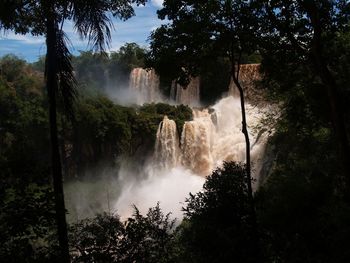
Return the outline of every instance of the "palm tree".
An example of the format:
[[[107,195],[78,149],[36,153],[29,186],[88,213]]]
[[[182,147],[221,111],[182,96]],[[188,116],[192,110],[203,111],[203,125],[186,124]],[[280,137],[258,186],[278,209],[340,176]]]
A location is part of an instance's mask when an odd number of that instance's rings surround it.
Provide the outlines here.
[[[34,35],[45,35],[47,50],[45,65],[45,76],[46,86],[49,104],[52,174],[54,190],[57,229],[60,248],[61,262],[70,262],[64,199],[62,170],[61,159],[59,149],[57,125],[57,99],[61,97],[66,113],[72,116],[72,108],[76,95],[76,84],[71,63],[71,55],[67,47],[67,39],[63,30],[63,25],[66,20],[72,20],[76,30],[82,38],[87,38],[94,51],[103,51],[108,47],[111,40],[111,29],[113,26],[110,14],[120,19],[125,20],[134,15],[132,4],[144,4],[147,0],[88,0],[90,1],[76,0],[69,1],[61,0],[24,0],[20,1],[16,0],[8,0],[1,4],[3,7],[0,12],[0,29],[8,30],[12,30],[20,34],[30,33]]]

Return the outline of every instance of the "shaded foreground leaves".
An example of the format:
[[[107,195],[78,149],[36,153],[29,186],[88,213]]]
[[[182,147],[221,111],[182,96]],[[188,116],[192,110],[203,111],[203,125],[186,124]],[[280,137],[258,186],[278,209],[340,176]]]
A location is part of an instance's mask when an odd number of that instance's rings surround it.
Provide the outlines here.
[[[70,238],[72,253],[74,262],[144,262],[169,262],[171,246],[169,246],[173,237],[172,233],[175,221],[170,219],[170,214],[164,215],[160,208],[158,203],[154,208],[150,208],[144,217],[135,206],[134,208],[134,215],[122,223],[117,215],[106,214],[97,215],[95,218],[83,220],[71,227]]]

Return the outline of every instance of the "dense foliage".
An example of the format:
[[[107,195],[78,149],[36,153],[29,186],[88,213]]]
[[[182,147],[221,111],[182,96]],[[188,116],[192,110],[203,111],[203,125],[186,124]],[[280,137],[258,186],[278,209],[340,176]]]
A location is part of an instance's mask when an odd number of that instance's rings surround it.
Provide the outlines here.
[[[140,213],[138,209],[134,206],[134,214],[124,222],[121,222],[117,215],[101,214],[91,219],[87,219],[75,224],[71,228],[71,246],[77,256],[73,256],[73,262],[118,262],[122,263],[141,262],[149,263],[156,262],[169,262],[171,248],[170,246],[172,239],[172,233],[174,226],[174,221],[170,219],[170,214],[164,215],[158,204],[154,208],[150,208],[145,216]]]
[[[74,57],[72,61],[76,74],[77,79],[81,86],[85,88],[84,90],[92,92],[98,91],[104,93],[111,91],[117,87],[122,87],[120,88],[128,87],[129,83],[129,76],[132,69],[138,67],[143,67],[146,50],[134,43],[126,43],[116,52],[112,52],[108,55],[101,53],[94,53],[90,51],[85,52],[81,51],[79,56]]]
[[[268,146],[272,166],[254,195],[256,222],[252,210],[246,182],[248,176],[245,167],[232,163],[226,163],[208,176],[202,192],[190,194],[184,207],[185,219],[175,230],[169,215],[164,215],[158,205],[143,216],[136,208],[133,216],[122,223],[117,216],[105,214],[78,222],[70,227],[70,246],[74,262],[183,262],[350,262],[350,199],[347,149],[350,132],[350,113],[347,104],[350,98],[349,82],[350,60],[349,1],[205,1],[165,1],[164,9],[159,12],[160,17],[176,21],[176,26],[163,25],[153,33],[151,57],[156,68],[172,81],[177,76],[186,80],[187,73],[203,75],[203,98],[209,102],[227,86],[230,66],[226,56],[241,54],[240,62],[261,60],[263,75],[261,86],[266,88],[270,101],[280,106],[280,116],[273,116],[275,125]],[[54,233],[54,218],[53,193],[48,188],[50,169],[47,101],[43,87],[43,59],[33,65],[12,56],[4,56],[0,63],[0,262],[55,262],[57,251],[57,238]],[[188,107],[162,104],[150,104],[132,108],[116,105],[101,92],[112,81],[125,81],[132,67],[144,65],[144,50],[133,44],[128,44],[110,56],[83,51],[80,56],[73,58],[77,77],[81,84],[81,96],[75,106],[75,120],[70,123],[65,121],[65,116],[59,114],[59,137],[66,175],[83,175],[85,171],[101,164],[114,165],[117,155],[133,156],[132,162],[142,163],[153,148],[157,126],[165,114],[176,121],[178,127],[193,117]],[[13,25],[10,18],[0,10],[4,28],[16,27],[19,32],[28,32],[26,21]],[[17,6],[5,6],[10,10]]]
[[[176,121],[179,128],[183,126],[184,121],[192,119],[191,109],[183,105],[173,106],[165,104],[148,104],[138,107],[126,107],[117,105],[91,86],[89,90],[96,90],[91,95],[86,94],[77,101],[75,108],[75,122],[67,123],[64,116],[60,117],[59,129],[61,134],[61,138],[64,167],[68,176],[83,175],[86,170],[102,164],[113,165],[117,157],[122,155],[127,156],[140,155],[143,159],[153,150],[158,125],[165,114]],[[21,60],[13,56],[7,56],[1,59],[2,76],[0,90],[1,110],[2,114],[0,136],[2,144],[0,158],[1,167],[3,172],[9,175],[22,175],[27,174],[27,178],[45,176],[49,173],[48,156],[49,149],[47,112],[45,107],[47,103],[43,95],[43,75]],[[83,86],[81,92],[85,91]],[[86,66],[88,70],[90,64]]]
[[[0,241],[0,258],[6,262],[18,262],[27,257],[27,262],[45,260],[53,260],[54,251],[50,250],[51,240],[56,235],[48,235],[54,228],[54,218],[52,193],[49,189],[50,175],[48,124],[47,101],[44,96],[43,73],[35,70],[24,61],[14,56],[8,55],[0,59],[1,72],[0,79],[0,144],[0,226],[2,234]],[[79,99],[75,107],[75,120],[70,123],[65,122],[65,115],[59,115],[59,130],[64,169],[66,178],[84,175],[87,170],[95,167],[102,163],[108,166],[114,166],[118,156],[138,156],[140,162],[144,161],[154,147],[157,128],[165,113],[180,124],[192,118],[192,111],[186,106],[171,106],[164,104],[149,104],[138,107],[125,107],[116,105],[106,97],[101,95],[95,96],[85,96]],[[16,252],[21,249],[21,253]]]
[[[185,218],[179,229],[179,245],[183,249],[180,262],[230,262],[232,259],[237,262],[257,262],[258,251],[251,251],[255,233],[252,223],[250,208],[248,191],[246,183],[246,172],[243,166],[233,163],[224,163],[222,168],[216,169],[207,179],[203,187],[203,191],[196,194],[191,194],[186,203],[186,207],[184,208]]]

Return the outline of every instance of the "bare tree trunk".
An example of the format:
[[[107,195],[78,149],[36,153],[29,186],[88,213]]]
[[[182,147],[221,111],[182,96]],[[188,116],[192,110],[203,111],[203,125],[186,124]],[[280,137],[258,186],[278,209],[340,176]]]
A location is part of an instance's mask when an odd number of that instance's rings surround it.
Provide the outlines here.
[[[246,146],[246,175],[247,173],[246,182],[248,190],[248,196],[250,208],[252,229],[254,241],[253,240],[252,248],[258,259],[261,257],[259,235],[255,205],[253,195],[252,185],[251,168],[250,143],[249,135],[247,127],[245,104],[244,90],[239,81],[240,62],[237,63],[237,68],[235,68],[235,60],[233,56],[233,51],[231,57],[231,77],[239,92],[240,98],[241,111],[242,119],[242,133],[244,134]]]
[[[59,148],[57,126],[56,97],[57,85],[57,74],[56,51],[57,26],[55,22],[54,10],[51,3],[47,10],[47,14],[46,27],[47,33],[46,37],[47,51],[45,68],[46,86],[48,92],[49,106],[50,136],[51,144],[52,171],[54,191],[55,201],[56,219],[58,235],[60,250],[61,262],[68,263],[70,262],[66,219],[65,213],[66,213],[64,201],[62,174],[62,169]]]
[[[253,199],[252,183],[251,176],[251,168],[250,147],[250,141],[248,132],[247,127],[246,114],[245,105],[245,101],[243,88],[240,84],[238,79],[236,75],[234,70],[231,75],[234,83],[238,89],[240,97],[241,112],[242,120],[242,133],[244,134],[246,146],[246,166],[247,180],[248,194],[250,199]]]

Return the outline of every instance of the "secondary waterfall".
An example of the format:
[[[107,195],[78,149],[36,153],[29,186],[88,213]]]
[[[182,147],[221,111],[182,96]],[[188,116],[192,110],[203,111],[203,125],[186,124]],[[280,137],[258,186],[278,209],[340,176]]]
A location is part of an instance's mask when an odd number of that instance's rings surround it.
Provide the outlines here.
[[[163,97],[160,90],[160,85],[159,76],[156,74],[154,69],[134,68],[130,74],[129,89],[136,98],[136,103],[140,105],[144,103],[159,102],[168,102]],[[170,100],[171,100],[178,104],[182,104],[192,106],[198,106],[200,103],[200,77],[196,77],[191,79],[187,87],[184,87],[174,81],[171,83]]]
[[[198,106],[200,103],[200,79],[199,77],[195,77],[190,80],[190,82],[187,87],[184,87],[174,81],[172,83],[170,96],[176,103],[181,104],[193,106]]]
[[[134,68],[130,74],[130,80],[129,89],[136,94],[136,103],[139,104],[154,102],[158,102],[162,101],[162,97],[159,90],[159,78],[156,74],[154,69],[146,70],[142,68]]]

